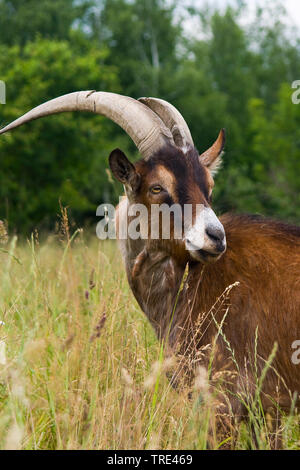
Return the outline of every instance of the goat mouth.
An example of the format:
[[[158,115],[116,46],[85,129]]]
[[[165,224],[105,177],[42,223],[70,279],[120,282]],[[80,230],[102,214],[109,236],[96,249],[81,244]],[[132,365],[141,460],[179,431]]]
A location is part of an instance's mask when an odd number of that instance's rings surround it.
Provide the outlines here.
[[[221,252],[215,253],[203,250],[204,249],[197,249],[195,250],[189,250],[190,254],[193,259],[197,261],[201,261],[202,263],[207,264],[213,262],[215,262],[221,258],[225,251]]]
[[[192,254],[193,259],[201,262],[204,264],[208,264],[213,263],[217,261],[222,257],[223,253],[219,253],[217,254],[206,252],[204,250],[200,250],[194,254]]]

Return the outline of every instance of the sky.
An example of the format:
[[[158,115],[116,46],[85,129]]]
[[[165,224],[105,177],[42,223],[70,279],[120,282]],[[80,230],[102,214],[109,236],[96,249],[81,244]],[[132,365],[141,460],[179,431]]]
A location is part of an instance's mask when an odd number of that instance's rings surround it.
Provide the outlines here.
[[[281,2],[286,9],[289,16],[289,22],[294,25],[300,28],[300,0],[282,0]],[[224,7],[229,4],[236,4],[235,0],[211,0],[207,2],[217,6]],[[248,8],[249,6],[250,11],[254,9],[256,4],[264,5],[265,2],[261,0],[247,0]],[[200,0],[200,3],[205,3],[206,0]]]
[[[240,22],[242,25],[246,25],[254,21],[256,8],[259,5],[263,7],[268,3],[276,12],[276,4],[282,4],[286,10],[287,16],[282,16],[282,21],[291,27],[290,32],[290,38],[293,39],[293,29],[295,28],[299,30],[296,36],[300,36],[300,0],[244,0],[247,6],[246,11],[240,17]],[[229,5],[237,5],[238,0],[180,0],[177,5],[188,6],[192,6],[200,8],[206,5],[220,11],[224,10]],[[184,24],[187,36],[192,33],[193,37],[198,32],[199,39],[204,33],[199,30],[198,18],[192,18],[189,16]],[[180,6],[178,10],[180,13]]]
[[[298,0],[286,0],[283,2],[288,12],[295,23],[299,26],[300,26],[300,1]]]
[[[283,4],[286,9],[289,16],[288,23],[294,26],[300,27],[300,0],[281,0],[280,4]],[[213,7],[222,9],[231,4],[236,4],[236,0],[184,0],[184,3],[188,5],[198,5],[200,6],[205,4],[212,5]],[[246,0],[247,5],[249,10],[248,14],[251,18],[251,11],[253,12],[257,4],[263,5],[266,3],[275,4],[274,0]],[[244,19],[247,21],[247,18]]]

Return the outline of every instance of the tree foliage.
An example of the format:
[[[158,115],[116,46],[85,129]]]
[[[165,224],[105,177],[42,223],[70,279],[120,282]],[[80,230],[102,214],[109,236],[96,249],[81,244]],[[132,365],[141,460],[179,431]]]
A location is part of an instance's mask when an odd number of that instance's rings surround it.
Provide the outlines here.
[[[37,34],[49,39],[64,39],[68,38],[70,30],[76,19],[80,19],[88,9],[91,4],[88,0],[83,1],[79,3],[72,0],[25,0],[0,0],[0,42],[9,45],[19,44],[24,46],[27,42],[35,39]]]
[[[42,221],[45,226],[55,218],[59,208],[59,201],[71,207],[77,215],[84,217],[94,213],[94,209],[99,194],[103,196],[109,189],[105,173],[106,159],[109,150],[108,143],[112,125],[102,117],[74,113],[59,115],[31,123],[0,139],[0,195],[2,203],[1,216],[7,219],[12,226],[16,226],[25,231]],[[1,106],[1,123],[9,122],[32,107],[56,96],[80,89],[93,89],[118,90],[118,81],[114,67],[104,64],[109,51],[87,46],[83,54],[71,47],[68,41],[40,40],[27,43],[21,54],[20,45],[8,49],[2,46],[0,56],[0,70],[7,69],[3,77],[8,84],[7,106]]]

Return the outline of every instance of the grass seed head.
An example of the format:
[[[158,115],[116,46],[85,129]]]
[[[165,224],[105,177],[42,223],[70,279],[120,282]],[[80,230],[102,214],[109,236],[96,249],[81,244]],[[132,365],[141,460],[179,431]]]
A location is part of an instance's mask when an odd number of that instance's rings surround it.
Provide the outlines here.
[[[7,229],[3,221],[1,219],[0,221],[0,243],[4,245],[8,242],[8,234]]]

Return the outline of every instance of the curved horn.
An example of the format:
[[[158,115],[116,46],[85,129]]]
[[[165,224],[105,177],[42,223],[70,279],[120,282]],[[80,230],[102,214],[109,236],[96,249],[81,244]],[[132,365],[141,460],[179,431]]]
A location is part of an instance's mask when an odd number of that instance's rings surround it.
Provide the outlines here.
[[[79,91],[64,95],[41,104],[0,130],[0,135],[27,122],[46,116],[68,111],[87,111],[106,116],[119,125],[133,140],[143,157],[147,159],[156,151],[167,143],[175,144],[170,131],[156,114],[150,109],[143,104],[132,98],[125,96],[107,92],[85,91]]]
[[[194,146],[193,140],[189,129],[186,122],[178,110],[172,105],[168,102],[164,100],[156,98],[146,97],[148,98],[143,97],[138,100],[146,105],[155,112],[169,129],[170,129],[174,139],[175,143],[178,147],[183,147],[187,145]]]

